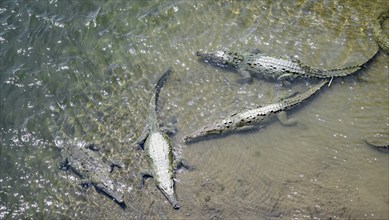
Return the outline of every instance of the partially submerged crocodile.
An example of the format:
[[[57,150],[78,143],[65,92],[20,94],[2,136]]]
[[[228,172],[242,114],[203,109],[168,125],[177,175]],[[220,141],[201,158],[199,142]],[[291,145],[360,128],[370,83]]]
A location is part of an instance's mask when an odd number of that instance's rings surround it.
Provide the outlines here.
[[[365,143],[369,146],[376,150],[383,152],[389,153],[389,143],[387,139],[386,141],[388,142],[384,143],[375,143],[371,141],[367,140],[364,140]]]
[[[244,81],[251,81],[253,73],[254,74],[268,80],[293,80],[299,77],[308,78],[329,78],[348,75],[355,72],[362,67],[359,65],[336,69],[328,70],[322,70],[310,67],[303,64],[298,60],[290,57],[274,57],[261,53],[257,52],[245,54],[229,51],[220,51],[212,53],[207,53],[197,52],[197,56],[206,61],[221,67],[231,67],[237,70]]]
[[[178,203],[174,187],[174,174],[173,149],[172,144],[168,136],[163,132],[159,125],[157,114],[157,104],[160,91],[164,83],[172,71],[170,69],[162,75],[155,87],[155,90],[150,101],[149,118],[142,135],[138,139],[136,143],[138,146],[142,146],[146,153],[150,165],[152,169],[151,171],[143,172],[142,177],[152,176],[155,180],[157,186],[172,205],[174,209],[179,209],[180,207]]]
[[[245,128],[251,127],[269,118],[274,115],[278,116],[281,122],[285,124],[290,123],[282,120],[286,118],[283,114],[283,111],[288,110],[301,103],[305,100],[310,97],[324,85],[329,82],[328,80],[324,80],[302,93],[289,98],[287,98],[275,103],[251,109],[248,109],[231,115],[223,119],[210,124],[203,127],[189,135],[184,137],[184,141],[189,142],[197,139],[203,137],[216,134],[219,134]]]
[[[380,13],[378,17],[376,23],[375,21],[372,27],[373,27],[373,35],[378,45],[384,52],[389,53],[389,38],[387,34],[385,34],[382,28],[383,28],[383,24],[385,20],[389,18],[389,10],[388,10]]]
[[[61,166],[62,167],[67,169],[69,168],[82,178],[80,182],[82,184],[91,184],[95,186],[96,190],[102,192],[112,198],[121,205],[125,205],[123,198],[123,193],[118,190],[119,188],[118,183],[113,181],[111,177],[111,173],[114,167],[115,166],[119,166],[113,163],[110,164],[104,161],[102,155],[98,151],[99,149],[94,145],[87,145],[83,142],[74,141],[74,143],[67,143],[66,146],[61,149],[61,153],[65,160]]]

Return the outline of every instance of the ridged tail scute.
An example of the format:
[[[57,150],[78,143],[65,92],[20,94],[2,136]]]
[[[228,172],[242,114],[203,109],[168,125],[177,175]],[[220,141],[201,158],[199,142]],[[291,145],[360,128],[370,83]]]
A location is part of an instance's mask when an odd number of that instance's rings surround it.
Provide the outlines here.
[[[150,100],[150,109],[149,109],[151,120],[157,124],[158,124],[157,115],[157,108],[159,96],[161,90],[164,84],[170,75],[172,71],[172,68],[169,68],[159,79],[156,85],[155,84],[153,96]]]
[[[320,78],[324,78],[337,77],[346,76],[351,74],[361,69],[361,66],[357,66],[354,66],[337,69],[329,70],[324,70],[312,69],[310,70],[312,74],[314,74],[315,77]]]
[[[155,106],[157,106],[159,95],[160,92],[164,84],[170,75],[172,71],[172,68],[169,68],[160,78],[157,83],[154,90],[155,90],[155,102]]]
[[[314,69],[307,66],[302,67],[305,68],[307,72],[311,74],[315,77],[320,78],[325,78],[340,77],[349,75],[359,70],[366,64],[372,60],[378,53],[378,49],[370,58],[363,63],[359,65],[350,66],[348,67],[330,70],[324,70]]]
[[[290,109],[306,100],[307,99],[309,98],[319,90],[326,84],[330,82],[329,81],[328,79],[325,79],[313,86],[307,90],[300,94],[295,95],[289,98],[283,99],[279,102],[282,103],[283,109],[280,110],[283,110],[281,111]]]
[[[298,103],[300,103],[307,99],[317,92],[319,90],[326,84],[329,83],[329,80],[325,79],[326,80],[323,80],[306,91],[299,95],[297,95],[294,97],[288,99],[297,99],[298,101]]]

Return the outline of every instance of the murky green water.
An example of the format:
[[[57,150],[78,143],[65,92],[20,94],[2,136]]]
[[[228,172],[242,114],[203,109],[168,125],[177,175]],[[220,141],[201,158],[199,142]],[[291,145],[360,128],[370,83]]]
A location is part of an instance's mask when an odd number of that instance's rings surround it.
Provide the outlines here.
[[[83,219],[176,218],[201,219],[256,218],[389,219],[389,155],[369,148],[362,140],[379,138],[388,143],[389,130],[388,55],[381,52],[360,71],[349,77],[334,79],[330,87],[324,88],[311,100],[291,112],[290,116],[299,120],[300,125],[286,128],[276,121],[260,130],[207,140],[188,145],[181,141],[184,135],[237,109],[271,101],[308,87],[310,80],[300,80],[285,88],[280,84],[257,79],[251,84],[238,84],[238,74],[200,63],[194,55],[196,51],[211,51],[227,48],[245,52],[255,48],[274,55],[294,55],[308,65],[325,69],[336,68],[364,63],[378,50],[369,26],[381,11],[389,9],[387,1],[179,1],[30,1],[6,0],[0,2],[0,155],[0,219],[59,219],[66,218]],[[144,126],[153,84],[169,66],[175,71],[161,92],[159,114],[165,124],[173,124],[179,132],[172,138],[177,155],[187,160],[196,169],[192,171],[182,170],[176,174],[176,189],[182,209],[174,211],[150,178],[144,188],[138,190],[138,172],[148,167],[142,152],[135,151],[131,145],[141,133]],[[57,135],[98,144],[108,156],[122,160],[128,167],[113,174],[115,179],[125,183],[127,208],[123,209],[91,187],[84,188],[76,184],[77,176],[57,168],[62,160],[58,149],[53,140]],[[388,33],[389,21],[385,21],[383,30]]]

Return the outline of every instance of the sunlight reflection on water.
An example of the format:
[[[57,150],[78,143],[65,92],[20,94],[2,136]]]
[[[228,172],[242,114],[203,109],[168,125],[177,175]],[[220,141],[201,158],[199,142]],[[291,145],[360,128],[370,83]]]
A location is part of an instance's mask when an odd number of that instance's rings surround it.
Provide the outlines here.
[[[211,51],[229,49],[240,51],[258,50],[276,56],[291,55],[306,64],[318,68],[336,68],[364,63],[378,49],[370,33],[369,25],[386,2],[249,1],[82,1],[78,2],[44,1],[29,2],[17,1],[2,1],[0,5],[0,54],[0,83],[1,154],[0,167],[0,219],[27,218],[156,218],[259,218],[388,218],[388,157],[367,147],[361,139],[388,133],[388,67],[386,54],[380,52],[374,60],[352,76],[334,80],[330,87],[324,89],[313,99],[292,112],[291,116],[298,119],[302,126],[284,128],[276,121],[255,131],[207,140],[191,145],[183,144],[182,136],[211,121],[219,119],[238,109],[270,102],[305,89],[313,83],[307,79],[289,86],[257,79],[251,84],[238,84],[239,75],[232,71],[218,68],[199,62],[195,55],[196,51]],[[171,65],[175,71],[161,92],[159,113],[163,123],[175,125],[178,132],[172,139],[179,156],[189,161],[197,169],[177,172],[177,193],[182,207],[180,212],[173,211],[150,179],[141,191],[136,188],[138,172],[148,168],[142,153],[129,147],[141,133],[144,126],[152,87],[160,75]],[[130,165],[113,176],[131,189],[126,196],[128,208],[123,210],[91,187],[85,188],[77,184],[78,176],[59,169],[62,158],[53,139],[64,136],[100,144],[108,157],[125,161]]]

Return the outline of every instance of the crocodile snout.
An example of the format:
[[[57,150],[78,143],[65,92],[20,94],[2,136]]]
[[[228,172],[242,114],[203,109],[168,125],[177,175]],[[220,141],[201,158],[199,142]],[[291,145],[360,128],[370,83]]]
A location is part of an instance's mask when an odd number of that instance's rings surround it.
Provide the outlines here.
[[[180,207],[178,203],[175,203],[173,206],[173,208],[177,210],[181,208]]]

